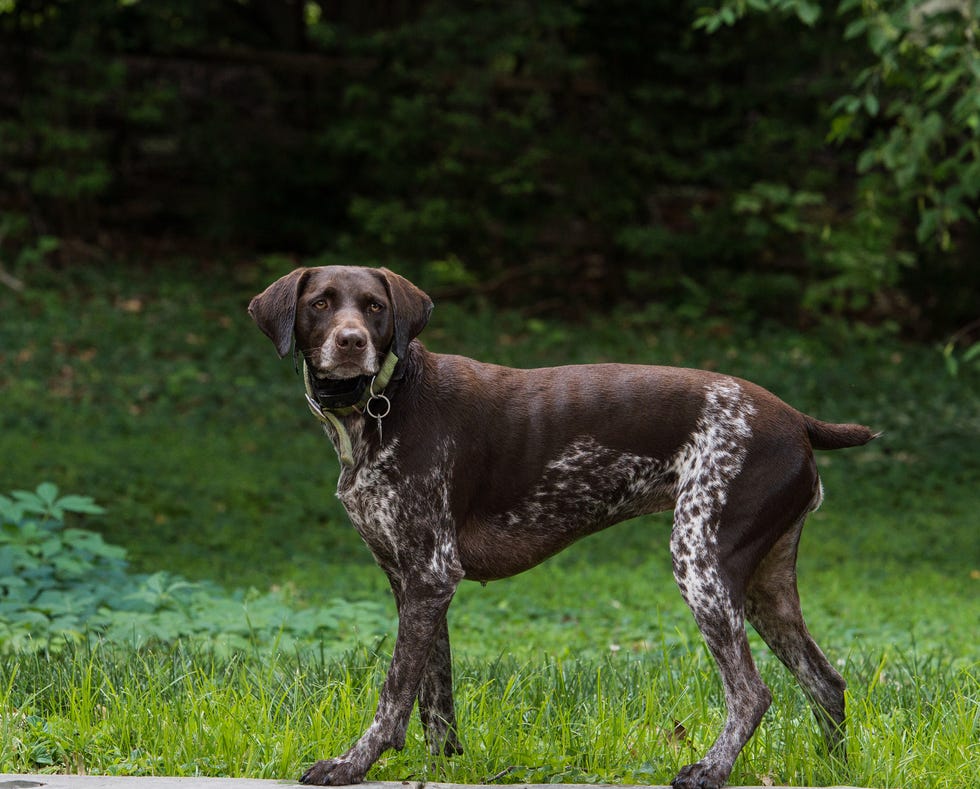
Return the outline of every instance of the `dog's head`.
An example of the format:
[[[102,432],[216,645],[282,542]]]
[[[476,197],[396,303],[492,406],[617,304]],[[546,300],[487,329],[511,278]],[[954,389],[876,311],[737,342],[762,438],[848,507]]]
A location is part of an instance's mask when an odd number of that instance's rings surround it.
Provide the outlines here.
[[[321,382],[347,380],[376,374],[389,350],[401,360],[405,357],[409,343],[420,333],[428,321],[433,305],[428,296],[409,281],[389,270],[348,266],[328,266],[296,269],[273,283],[250,301],[248,311],[259,327],[273,342],[281,358],[288,353],[294,336],[297,348],[303,355],[314,379]]]

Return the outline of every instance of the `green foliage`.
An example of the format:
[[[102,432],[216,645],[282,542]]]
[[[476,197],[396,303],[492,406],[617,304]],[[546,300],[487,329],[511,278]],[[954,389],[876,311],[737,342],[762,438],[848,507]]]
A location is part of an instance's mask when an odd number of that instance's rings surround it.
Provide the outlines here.
[[[67,5],[40,10],[33,2],[18,3],[0,13],[0,32],[16,37],[4,60],[15,85],[29,88],[12,92],[17,98],[11,114],[5,113],[0,121],[0,160],[3,164],[0,185],[43,208],[60,233],[79,233],[97,217],[95,202],[107,192],[113,180],[112,135],[100,115],[121,88],[125,72],[117,58],[103,57],[92,22],[101,14],[109,13],[115,4],[100,0],[91,4],[89,19],[75,17]],[[42,45],[38,39],[50,33],[51,20],[60,18],[68,23]],[[44,53],[31,49],[32,44],[43,46]]]
[[[848,82],[835,85],[841,95],[832,98],[827,139],[847,147],[860,146],[855,165],[854,210],[825,212],[817,255],[812,244],[803,246],[812,263],[830,276],[808,287],[804,302],[810,309],[827,306],[863,311],[884,293],[893,306],[906,305],[892,296],[904,280],[908,293],[927,280],[934,299],[964,318],[974,317],[977,281],[968,260],[975,256],[976,225],[980,209],[980,52],[976,44],[980,31],[980,4],[974,0],[942,0],[930,3],[843,0],[837,4],[837,16],[848,22],[840,34],[847,43]],[[802,0],[727,0],[702,11],[695,25],[713,33],[753,14],[794,16],[811,27],[821,16],[820,5]],[[913,267],[930,270],[930,276],[908,274]],[[953,255],[957,240],[967,248],[964,254]],[[827,198],[840,201],[839,182]],[[780,233],[764,237],[779,244]],[[911,218],[915,226],[914,239],[908,226]]]
[[[824,314],[896,321],[916,332],[948,331],[974,318],[977,186],[975,3],[839,3],[836,16],[810,0],[726,0],[717,3],[617,0],[408,3],[395,11],[380,3],[154,2],[23,0],[0,11],[0,209],[28,218],[30,230],[0,245],[6,261],[50,247],[50,238],[104,242],[122,236],[214,241],[335,260],[384,262],[416,274],[443,272],[450,288],[490,292],[497,302],[567,313],[630,301],[705,312],[693,292],[727,282],[771,296],[712,302],[707,312],[800,325]],[[766,196],[745,227],[746,198],[774,186],[792,196],[784,206]],[[821,204],[793,205],[793,196],[820,196]],[[555,300],[550,289],[559,277],[570,290]],[[59,255],[70,262],[76,247],[67,242]]]
[[[97,514],[103,512],[90,498],[81,496],[58,497],[58,487],[44,482],[35,492],[15,491],[11,497],[0,496],[0,626],[0,644],[17,648],[35,638],[44,645],[49,633],[75,633],[104,606],[113,604],[124,569],[124,549],[105,544],[100,535],[83,529],[64,528],[63,519],[66,512]]]
[[[903,272],[916,263],[912,252],[895,247],[901,233],[900,224],[887,198],[881,196],[881,178],[868,175],[855,186],[855,204],[849,217],[840,217],[822,193],[793,189],[784,183],[759,182],[734,197],[733,211],[746,219],[742,232],[757,248],[760,255],[781,256],[785,261],[802,254],[807,272],[801,276],[801,301],[811,312],[835,315],[888,313],[891,305],[880,303],[899,286]],[[772,314],[772,306],[758,310],[764,314]]]
[[[780,14],[794,16],[805,25],[812,26],[820,19],[822,12],[820,4],[806,0],[725,0],[716,6],[701,7],[698,11],[698,16],[694,24],[695,28],[701,28],[712,34],[725,26],[730,27],[751,12],[762,13],[778,12]]]
[[[9,212],[0,215],[0,262],[9,263],[10,274],[22,277],[38,267],[53,253],[60,247],[60,240],[54,236],[42,234],[35,237],[30,231],[28,218],[24,214]],[[20,280],[14,287],[24,287]]]
[[[962,328],[950,337],[942,347],[942,353],[947,371],[952,377],[959,377],[961,370],[980,369],[980,342],[975,341],[971,343],[962,342],[972,331],[980,327],[980,318]]]
[[[754,272],[780,279],[786,274],[770,256],[755,254],[778,240],[742,237],[739,218],[725,198],[734,190],[785,175],[796,155],[824,145],[814,100],[821,82],[787,84],[786,69],[817,70],[826,45],[762,21],[738,41],[690,34],[693,4],[580,4],[515,2],[491,7],[433,3],[414,21],[370,40],[363,51],[393,66],[349,88],[345,116],[330,128],[328,148],[360,155],[360,191],[351,201],[352,253],[395,262],[441,260],[449,249],[473,280],[492,288],[499,299],[548,299],[555,276],[568,283],[573,304],[621,300],[623,295],[687,307],[688,289],[676,285],[683,275],[702,282],[717,272]],[[725,89],[733,72],[746,76],[741,93]],[[787,244],[782,256],[799,254]]]
[[[71,513],[95,515],[104,513],[88,496],[59,496],[57,486],[44,482],[33,492],[15,490],[10,497],[0,496],[0,651],[56,650],[93,636],[113,644],[169,643],[181,638],[224,654],[247,649],[292,648],[299,642],[307,646],[322,638],[321,650],[332,653],[349,648],[353,643],[383,634],[390,625],[391,614],[374,602],[350,602],[338,598],[314,609],[299,607],[289,589],[262,594],[252,591],[227,594],[208,584],[190,582],[165,572],[137,576],[127,573],[124,548],[107,544],[99,534],[85,529],[65,527],[65,517]]]
[[[960,223],[975,223],[980,205],[980,50],[976,47],[980,29],[980,2],[972,0],[926,3],[891,2],[882,4],[845,0],[839,6],[840,13],[852,18],[844,32],[847,39],[864,38],[873,61],[853,78],[853,93],[837,100],[832,138],[849,139],[859,124],[872,129],[870,143],[858,160],[858,169],[864,173],[878,166],[891,175],[896,192],[918,209],[917,241],[949,251],[953,244],[953,232]]]

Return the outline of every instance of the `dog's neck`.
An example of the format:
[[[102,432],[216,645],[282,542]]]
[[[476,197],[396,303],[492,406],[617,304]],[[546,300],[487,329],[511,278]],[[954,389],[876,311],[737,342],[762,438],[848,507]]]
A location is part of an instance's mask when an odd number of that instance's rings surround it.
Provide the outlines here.
[[[336,382],[331,391],[323,392],[323,386],[315,386],[311,371],[304,357],[302,371],[308,407],[315,418],[323,424],[326,431],[328,426],[333,429],[333,441],[342,465],[349,467],[355,465],[351,438],[342,418],[355,413],[366,415],[381,422],[390,410],[391,404],[384,392],[392,378],[399,360],[393,350],[389,350],[378,372],[372,376],[361,376]]]

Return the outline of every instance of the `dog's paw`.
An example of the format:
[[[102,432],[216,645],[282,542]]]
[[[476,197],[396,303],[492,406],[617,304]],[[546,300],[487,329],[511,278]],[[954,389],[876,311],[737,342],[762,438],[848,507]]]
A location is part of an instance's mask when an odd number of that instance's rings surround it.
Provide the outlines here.
[[[672,789],[721,789],[726,782],[729,772],[700,762],[683,767],[671,783]]]
[[[344,757],[318,761],[305,771],[300,779],[300,783],[309,785],[334,786],[358,784],[363,781],[366,769],[356,765],[352,759]]]
[[[429,753],[434,756],[442,756],[451,757],[462,754],[464,750],[454,729],[450,729],[441,736],[436,736],[429,732],[427,733]]]
[[[455,733],[451,733],[446,739],[443,744],[443,752],[445,756],[450,757],[460,755],[464,753],[463,747]]]

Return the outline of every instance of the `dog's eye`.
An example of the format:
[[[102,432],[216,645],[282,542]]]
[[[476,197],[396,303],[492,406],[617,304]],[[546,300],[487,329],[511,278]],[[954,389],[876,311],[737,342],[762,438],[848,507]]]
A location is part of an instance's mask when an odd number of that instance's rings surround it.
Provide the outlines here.
[[[312,305],[315,309],[320,310],[326,309],[329,303],[323,298],[315,300]]]
[[[384,308],[382,304],[378,302],[370,302],[367,307],[367,311],[374,314],[380,313]]]

